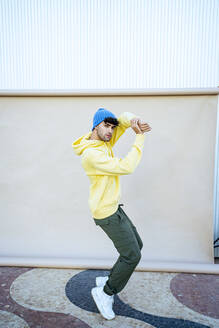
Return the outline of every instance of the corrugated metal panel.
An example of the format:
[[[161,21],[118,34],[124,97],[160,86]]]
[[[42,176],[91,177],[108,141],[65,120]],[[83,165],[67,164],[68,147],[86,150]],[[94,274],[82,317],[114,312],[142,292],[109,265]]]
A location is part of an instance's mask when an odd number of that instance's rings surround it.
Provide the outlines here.
[[[219,19],[219,0],[135,0],[110,0],[106,1],[96,0],[0,0],[0,88],[8,89],[32,88],[36,89],[121,88],[168,88],[213,87],[219,85],[219,39],[218,35]]]

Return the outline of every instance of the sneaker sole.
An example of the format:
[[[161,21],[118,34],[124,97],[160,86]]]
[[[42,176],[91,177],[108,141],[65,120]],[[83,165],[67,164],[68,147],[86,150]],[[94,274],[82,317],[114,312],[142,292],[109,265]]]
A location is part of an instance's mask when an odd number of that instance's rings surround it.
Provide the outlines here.
[[[110,320],[114,319],[115,317],[116,316],[110,317],[105,314],[103,307],[99,304],[101,304],[98,293],[96,292],[95,288],[91,290],[91,293],[95,303],[100,313],[105,319]]]

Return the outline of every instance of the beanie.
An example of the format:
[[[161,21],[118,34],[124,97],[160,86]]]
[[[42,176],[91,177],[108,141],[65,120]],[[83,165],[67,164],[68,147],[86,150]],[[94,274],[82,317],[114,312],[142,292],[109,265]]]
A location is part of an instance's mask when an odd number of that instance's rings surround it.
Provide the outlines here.
[[[93,120],[93,126],[92,130],[93,129],[103,121],[104,121],[105,118],[110,117],[115,118],[116,120],[116,116],[111,112],[104,108],[99,108],[94,115]]]

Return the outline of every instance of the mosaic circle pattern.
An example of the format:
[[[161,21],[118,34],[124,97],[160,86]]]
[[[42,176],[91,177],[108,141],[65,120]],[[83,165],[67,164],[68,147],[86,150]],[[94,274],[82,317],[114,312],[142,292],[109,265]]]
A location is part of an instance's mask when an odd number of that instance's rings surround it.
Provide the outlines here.
[[[184,274],[157,272],[135,272],[122,292],[115,296],[114,310],[116,314],[116,319],[109,321],[104,319],[100,314],[91,296],[91,288],[95,286],[95,277],[108,275],[110,271],[98,270],[89,270],[34,268],[8,267],[0,267],[0,328],[33,328],[42,327],[49,328],[60,327],[83,328],[89,327],[98,328],[181,328],[219,328],[218,309],[218,275],[195,274]]]
[[[71,315],[62,313],[35,311],[22,306],[17,303],[13,299],[10,294],[10,288],[13,282],[21,275],[26,273],[33,268],[22,268],[4,267],[0,267],[0,328],[29,328],[44,327],[49,328],[60,327],[83,328],[87,328],[91,327],[79,319]],[[3,312],[7,310],[7,314]]]
[[[197,274],[179,274],[171,280],[170,288],[173,294],[179,302],[196,311],[212,318],[219,319],[219,275]]]
[[[95,286],[95,278],[98,276],[105,276],[109,274],[109,271],[95,270],[87,270],[77,274],[71,278],[68,282],[66,286],[66,294],[69,299],[72,303],[85,310],[93,312],[98,312],[98,311],[90,293],[91,289]],[[168,318],[155,315],[148,314],[133,308],[129,305],[120,300],[119,296],[115,295],[114,300],[115,298],[113,309],[116,315],[133,318],[147,323],[157,328],[207,328],[208,326],[197,323],[187,320],[172,318]]]

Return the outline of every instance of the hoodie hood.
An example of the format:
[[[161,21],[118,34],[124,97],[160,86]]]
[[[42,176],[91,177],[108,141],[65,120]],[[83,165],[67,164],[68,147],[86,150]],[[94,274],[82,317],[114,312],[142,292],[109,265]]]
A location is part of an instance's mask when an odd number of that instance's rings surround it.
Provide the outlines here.
[[[72,146],[74,151],[78,156],[82,155],[84,151],[88,148],[92,147],[99,147],[99,146],[104,144],[104,141],[100,140],[89,140],[90,135],[91,137],[92,132],[90,132],[80,137],[72,143]]]

